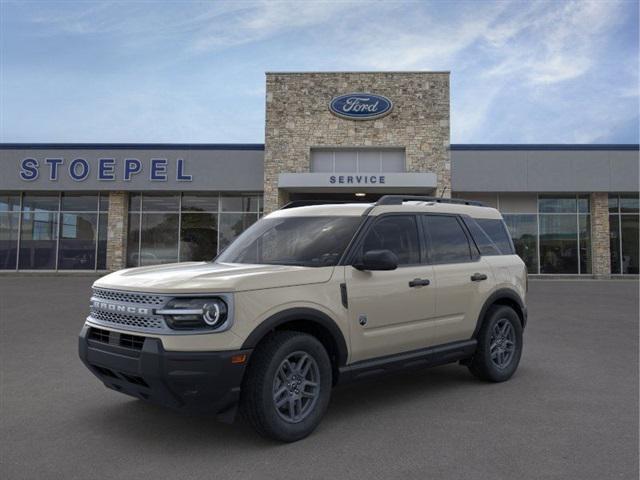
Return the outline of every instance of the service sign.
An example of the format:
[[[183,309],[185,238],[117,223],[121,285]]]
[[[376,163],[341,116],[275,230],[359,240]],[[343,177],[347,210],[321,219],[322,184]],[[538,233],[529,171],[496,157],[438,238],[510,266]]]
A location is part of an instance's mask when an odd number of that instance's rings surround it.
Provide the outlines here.
[[[333,98],[329,104],[329,108],[332,113],[342,118],[354,120],[370,120],[382,117],[390,113],[393,107],[392,101],[385,96],[368,93],[348,93],[350,94],[341,95]]]
[[[278,188],[296,192],[312,192],[349,191],[353,192],[368,191],[384,191],[396,193],[410,192],[415,193],[432,193],[438,183],[436,174],[429,172],[418,172],[400,173],[396,172],[382,173],[330,173],[311,172],[307,173],[282,173],[278,175]]]

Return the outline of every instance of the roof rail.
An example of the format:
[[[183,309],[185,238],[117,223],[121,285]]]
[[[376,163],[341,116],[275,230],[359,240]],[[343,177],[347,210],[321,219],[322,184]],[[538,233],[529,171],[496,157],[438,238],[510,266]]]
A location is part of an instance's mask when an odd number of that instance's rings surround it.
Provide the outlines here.
[[[418,196],[410,195],[406,196],[402,195],[384,195],[376,202],[375,206],[386,205],[400,205],[406,201],[417,201],[441,203],[469,205],[474,206],[486,206],[484,203],[477,201],[461,199],[456,199],[436,197],[426,196]]]
[[[320,205],[335,204],[339,204],[354,203],[353,201],[345,200],[295,200],[287,203],[280,208],[280,210],[299,207],[307,206]],[[362,202],[363,204],[366,202]]]

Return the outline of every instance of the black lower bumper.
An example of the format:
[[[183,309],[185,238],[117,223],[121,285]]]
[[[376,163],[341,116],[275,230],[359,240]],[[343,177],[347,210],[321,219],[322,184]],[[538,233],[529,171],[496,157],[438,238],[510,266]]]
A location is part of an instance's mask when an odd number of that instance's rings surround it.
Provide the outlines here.
[[[165,351],[159,339],[125,334],[85,326],[81,330],[79,341],[79,355],[84,364],[109,388],[151,402],[176,409],[219,414],[223,420],[232,420],[239,398],[242,379],[251,350],[208,352],[185,352]],[[247,355],[243,363],[232,363],[232,356]]]

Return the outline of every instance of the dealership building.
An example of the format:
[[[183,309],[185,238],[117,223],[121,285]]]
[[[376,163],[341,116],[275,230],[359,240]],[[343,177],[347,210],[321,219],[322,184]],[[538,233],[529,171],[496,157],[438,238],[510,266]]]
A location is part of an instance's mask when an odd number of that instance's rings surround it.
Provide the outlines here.
[[[420,195],[478,200],[501,210],[518,251],[532,274],[597,276],[637,275],[639,271],[639,145],[522,145],[450,144],[450,97],[448,72],[294,72],[266,74],[265,144],[0,144],[0,271],[102,271],[180,261],[210,260],[259,217],[292,201],[373,201],[385,194]]]

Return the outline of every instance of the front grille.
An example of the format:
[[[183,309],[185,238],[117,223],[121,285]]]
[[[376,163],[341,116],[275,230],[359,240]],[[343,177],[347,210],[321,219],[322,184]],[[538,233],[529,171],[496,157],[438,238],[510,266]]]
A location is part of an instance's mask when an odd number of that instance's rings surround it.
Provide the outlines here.
[[[144,337],[126,334],[120,334],[119,344],[123,347],[128,348],[139,350],[142,350],[144,342]]]
[[[160,295],[130,293],[118,291],[101,289],[99,288],[93,288],[93,297],[99,299],[125,303],[142,304],[156,306],[162,306],[166,302],[167,298]]]
[[[130,315],[119,313],[101,310],[91,307],[91,317],[97,320],[115,325],[150,329],[165,329],[164,321],[161,317],[143,316]]]
[[[109,331],[96,328],[92,327],[89,332],[89,339],[104,343],[109,343],[110,336],[110,332]]]

